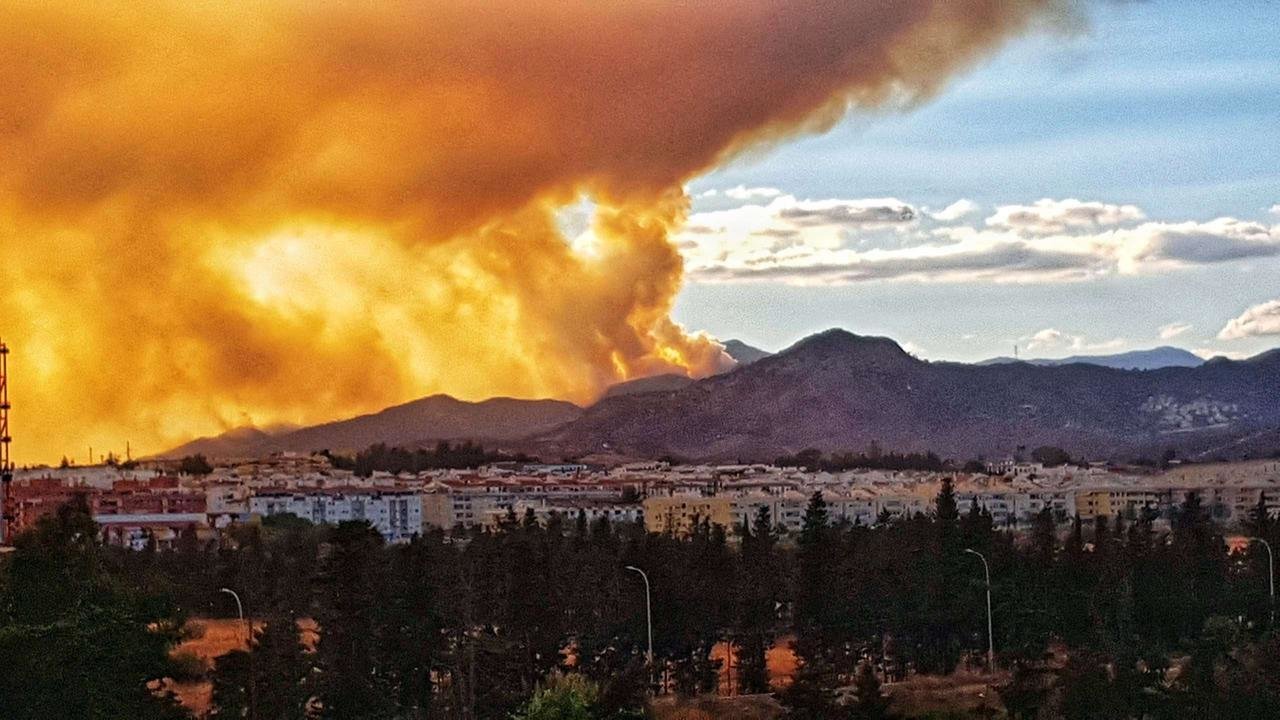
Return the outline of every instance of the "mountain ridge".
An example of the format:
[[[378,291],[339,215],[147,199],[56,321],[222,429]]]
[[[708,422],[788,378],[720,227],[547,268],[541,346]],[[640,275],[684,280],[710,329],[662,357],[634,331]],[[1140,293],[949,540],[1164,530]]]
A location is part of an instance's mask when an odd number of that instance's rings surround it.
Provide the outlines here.
[[[893,341],[833,329],[804,339],[779,353],[732,373],[705,379],[663,397],[608,398],[586,409],[581,417],[537,439],[541,446],[568,454],[600,452],[644,456],[674,455],[693,459],[762,460],[809,447],[830,451],[860,450],[873,443],[897,451],[932,451],[952,457],[1002,456],[1040,445],[1058,445],[1088,457],[1150,453],[1173,447],[1192,452],[1280,425],[1280,352],[1251,359],[1139,371],[1084,364],[1043,366],[1027,363],[983,365],[918,360]]]
[[[1218,359],[1193,367],[1126,370],[1091,364],[1043,365],[1024,363],[978,365],[917,359],[890,338],[860,335],[834,328],[804,338],[785,349],[703,380],[658,376],[631,381],[585,409],[562,401],[495,398],[473,403],[438,394],[353,418],[274,434],[249,428],[191,442],[163,454],[169,458],[199,452],[209,455],[246,457],[282,451],[357,450],[377,442],[411,445],[440,440],[475,440],[552,457],[606,454],[646,457],[674,455],[695,459],[767,459],[811,446],[830,451],[861,450],[873,442],[896,451],[931,451],[957,458],[1012,455],[1018,448],[1054,444],[1088,457],[1162,452],[1166,448],[1199,453],[1223,446],[1245,454],[1254,450],[1243,438],[1269,438],[1280,424],[1280,348],[1240,361]]]
[[[1161,346],[1145,350],[1137,350],[1105,355],[1075,355],[1062,358],[1014,358],[1006,356],[1000,356],[977,362],[976,365],[987,365],[1023,362],[1034,365],[1051,366],[1082,363],[1120,369],[1143,370],[1158,369],[1164,367],[1196,367],[1205,363],[1204,359],[1184,349],[1171,346]]]
[[[771,355],[772,353],[750,345],[742,341],[735,339],[729,339],[722,343],[726,353],[730,355],[739,365],[747,365]]]

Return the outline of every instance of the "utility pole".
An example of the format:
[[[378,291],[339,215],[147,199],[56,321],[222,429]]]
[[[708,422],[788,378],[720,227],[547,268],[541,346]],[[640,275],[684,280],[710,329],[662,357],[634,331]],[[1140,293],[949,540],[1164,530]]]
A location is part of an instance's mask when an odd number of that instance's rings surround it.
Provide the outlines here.
[[[0,506],[0,518],[3,522],[3,532],[0,536],[0,541],[11,546],[16,522],[16,503],[12,495],[13,464],[11,459],[10,448],[11,441],[9,425],[9,411],[7,358],[9,353],[8,347],[0,340],[0,490],[3,494],[3,500]]]
[[[982,562],[984,569],[986,592],[987,624],[988,628],[988,670],[990,674],[995,674],[994,644],[991,597],[991,586],[989,566],[985,557],[979,552],[967,547],[963,552],[977,556]]]

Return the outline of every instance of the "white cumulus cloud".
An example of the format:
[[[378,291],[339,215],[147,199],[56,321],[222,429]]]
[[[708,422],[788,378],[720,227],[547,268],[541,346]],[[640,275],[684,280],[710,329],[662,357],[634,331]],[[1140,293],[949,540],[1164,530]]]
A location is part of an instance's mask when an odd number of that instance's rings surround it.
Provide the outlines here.
[[[1046,198],[1029,205],[1007,205],[998,207],[993,215],[986,219],[986,224],[993,227],[1010,229],[1033,235],[1054,235],[1076,229],[1094,229],[1142,220],[1146,217],[1142,210],[1133,205],[1118,205],[1099,202],[1085,202],[1075,199],[1056,200]]]
[[[1200,347],[1191,349],[1192,353],[1205,360],[1221,357],[1232,360],[1240,360],[1248,358],[1249,354],[1241,351],[1223,350],[1206,347]]]
[[[1280,226],[1226,217],[1203,222],[1144,221],[1145,214],[1137,207],[1076,200],[1042,200],[1030,205],[1002,205],[991,218],[951,223],[937,220],[938,213],[921,213],[912,205],[896,198],[800,200],[784,193],[766,202],[750,202],[730,209],[694,212],[676,238],[691,279],[702,282],[771,281],[805,285],[904,279],[928,281],[1018,283],[1076,281],[1105,276],[1162,274],[1182,268],[1280,256]]]
[[[1192,328],[1192,325],[1184,322],[1174,322],[1162,326],[1158,328],[1158,332],[1160,339],[1167,340],[1175,338],[1184,334]]]
[[[1280,335],[1280,300],[1273,300],[1250,307],[1237,317],[1230,320],[1217,335],[1219,339],[1232,340],[1256,336],[1265,336]]]
[[[1025,342],[1029,351],[1066,350],[1078,352],[1083,351],[1104,351],[1117,349],[1124,344],[1124,340],[1119,338],[1100,342],[1090,342],[1082,335],[1072,334],[1064,332],[1055,328],[1045,328],[1031,335],[1022,337],[1020,341]]]
[[[968,216],[977,211],[979,207],[977,204],[967,199],[960,199],[951,204],[939,211],[931,213],[931,217],[936,220],[944,222],[952,222]]]
[[[732,199],[739,200],[747,200],[776,197],[783,194],[781,190],[771,187],[747,187],[743,185],[738,186],[725,190],[724,195]]]
[[[1028,340],[1027,349],[1033,350],[1066,346],[1076,348],[1083,343],[1083,337],[1070,335],[1054,328],[1045,328],[1022,340]]]

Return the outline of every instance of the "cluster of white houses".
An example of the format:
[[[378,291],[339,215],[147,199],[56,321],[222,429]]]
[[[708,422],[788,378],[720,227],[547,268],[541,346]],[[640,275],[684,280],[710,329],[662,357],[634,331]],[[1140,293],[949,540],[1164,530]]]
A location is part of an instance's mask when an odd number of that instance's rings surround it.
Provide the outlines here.
[[[325,457],[282,456],[251,464],[219,468],[206,477],[177,476],[162,468],[125,470],[118,468],[31,469],[20,473],[15,482],[27,520],[46,512],[77,489],[94,492],[93,510],[108,539],[137,547],[155,541],[172,541],[187,527],[210,535],[228,524],[287,514],[318,523],[366,520],[390,542],[401,542],[435,527],[447,532],[496,527],[506,518],[532,516],[543,523],[558,515],[568,523],[581,516],[588,522],[643,523],[649,531],[682,534],[701,521],[733,529],[753,520],[763,506],[780,531],[797,532],[813,493],[821,493],[833,522],[873,524],[882,519],[930,512],[943,479],[952,477],[961,511],[977,504],[1000,526],[1021,527],[1047,507],[1058,521],[1120,515],[1135,519],[1141,512],[1167,519],[1189,491],[1197,492],[1214,517],[1228,527],[1247,518],[1262,499],[1271,514],[1280,513],[1280,460],[1177,466],[1160,473],[1102,467],[1044,467],[1020,462],[991,467],[992,474],[873,470],[817,473],[759,465],[669,467],[655,463],[602,470],[579,465],[498,466],[472,471],[440,471],[409,476],[378,473],[366,479],[332,468]]]

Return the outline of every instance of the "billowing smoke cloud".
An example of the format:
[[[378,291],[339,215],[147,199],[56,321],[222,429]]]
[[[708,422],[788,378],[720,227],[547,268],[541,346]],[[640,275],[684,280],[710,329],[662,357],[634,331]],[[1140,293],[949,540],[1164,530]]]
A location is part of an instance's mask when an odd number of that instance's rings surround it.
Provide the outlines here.
[[[699,3],[498,0],[494,2],[270,3],[109,2],[79,3],[13,0],[0,8],[0,331],[13,345],[19,459],[48,460],[84,447],[160,449],[167,443],[239,424],[318,421],[442,390],[467,399],[499,394],[590,400],[616,379],[676,370],[705,375],[728,362],[716,342],[687,333],[668,319],[683,267],[667,236],[687,215],[683,183],[743,150],[831,125],[848,107],[916,103],[1011,32],[1064,16],[1052,0],[808,0]],[[569,243],[556,225],[557,210],[584,197],[596,202],[589,248]]]

